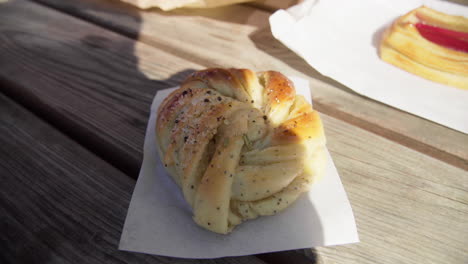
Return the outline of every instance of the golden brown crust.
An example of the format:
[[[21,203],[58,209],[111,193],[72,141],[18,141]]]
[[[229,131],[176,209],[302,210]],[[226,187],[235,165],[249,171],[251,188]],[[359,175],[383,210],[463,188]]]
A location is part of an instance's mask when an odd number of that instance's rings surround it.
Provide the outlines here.
[[[278,106],[289,102],[294,100],[295,96],[295,90],[293,85],[291,81],[279,72],[272,71],[268,71],[260,74],[264,80],[265,85],[265,89],[266,99],[269,101],[271,105]]]
[[[227,233],[244,220],[254,218],[261,215],[270,215],[284,209],[309,187],[312,182],[322,175],[325,162],[325,140],[322,124],[319,115],[302,96],[296,96],[292,82],[280,73],[272,71],[263,72],[258,74],[246,69],[208,69],[191,74],[180,88],[172,93],[164,100],[159,109],[156,127],[158,146],[161,158],[170,173],[182,190],[185,198],[193,209],[195,222],[206,229],[223,234]]]
[[[321,120],[317,112],[313,110],[311,105],[301,96],[297,96],[295,102],[294,112],[290,113],[290,118],[275,129],[273,140],[279,144],[285,144],[289,143],[300,142],[307,139],[317,139],[324,138],[324,134],[323,127]]]
[[[446,14],[432,9],[425,6],[422,6],[412,11],[415,12],[415,17],[419,20],[425,21],[427,23],[436,26],[456,31],[468,33],[468,19],[462,16],[455,16]]]
[[[451,49],[435,44],[421,36],[414,24],[421,22],[433,25],[462,32],[468,32],[468,19],[461,17],[452,16],[441,13],[426,7],[422,6],[397,19],[385,32],[380,45],[379,54],[381,59],[414,74],[418,75],[427,79],[463,89],[468,89],[468,53]]]

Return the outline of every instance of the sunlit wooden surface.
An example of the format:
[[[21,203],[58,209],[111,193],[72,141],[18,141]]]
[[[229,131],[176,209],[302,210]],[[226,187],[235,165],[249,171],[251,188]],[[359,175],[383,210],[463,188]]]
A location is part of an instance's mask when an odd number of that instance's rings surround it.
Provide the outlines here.
[[[1,200],[1,263],[286,263],[416,263],[468,263],[468,136],[356,94],[346,87],[320,74],[271,36],[267,17],[276,9],[286,7],[298,1],[266,1],[204,10],[183,9],[165,13],[156,9],[141,11],[114,0],[10,0],[0,2],[0,154]],[[321,112],[330,150],[354,210],[361,242],[353,245],[319,248],[213,260],[187,260],[118,251],[117,246],[132,191],[142,158],[142,147],[151,101],[157,90],[175,86],[191,72],[207,67],[243,67],[258,70],[274,70],[306,78],[310,81],[315,108]]]

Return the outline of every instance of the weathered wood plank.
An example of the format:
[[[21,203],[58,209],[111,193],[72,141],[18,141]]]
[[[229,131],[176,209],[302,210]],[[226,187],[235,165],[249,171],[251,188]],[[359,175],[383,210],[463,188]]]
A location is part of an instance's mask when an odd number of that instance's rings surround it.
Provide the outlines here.
[[[354,211],[359,232],[361,243],[337,247],[317,248],[317,254],[323,263],[382,263],[386,264],[397,263],[465,263],[468,259],[467,245],[468,215],[468,172],[451,166],[407,148],[403,147],[369,132],[356,131],[356,127],[341,124],[325,116],[324,119],[327,135],[334,135],[328,142],[328,147],[333,156]]]
[[[138,176],[139,166],[142,155],[143,137],[151,101],[157,89],[166,88],[177,85],[192,68],[200,66],[158,50],[139,46],[139,53],[146,58],[141,61],[135,54],[135,42],[122,36],[85,22],[26,1],[13,1],[3,4],[0,13],[2,20],[0,24],[0,78],[12,84],[1,88],[6,92],[39,113],[46,119],[75,138],[80,138],[85,145],[134,177]],[[141,72],[139,67],[152,69],[151,80]]]
[[[85,149],[0,93],[0,180],[0,233],[1,263],[141,263],[244,263],[258,264],[265,263],[254,257],[229,258],[214,260],[186,260],[125,252],[117,249],[121,231],[135,181]]]
[[[451,164],[468,170],[468,144],[460,144],[460,142],[468,142],[468,135],[455,131],[356,94],[344,86],[331,79],[321,75],[296,55],[276,40],[271,34],[268,23],[270,13],[243,5],[238,5],[206,10],[178,10],[171,12],[165,12],[154,10],[141,12],[131,7],[114,1],[104,0],[95,1],[89,0],[66,1],[54,0],[35,0],[37,1],[93,22],[144,42],[166,52],[180,56],[203,66],[244,67],[260,70],[275,70],[309,79],[313,88],[315,105],[317,110],[367,130]]]
[[[348,192],[355,212],[362,243],[341,247],[317,249],[318,258],[327,263],[414,263],[426,260],[441,263],[448,261],[460,262],[468,258],[463,250],[468,242],[464,232],[468,228],[466,223],[468,198],[467,172],[402,146],[369,132],[324,114],[324,119],[329,146]],[[68,57],[60,56],[63,43],[80,43],[77,39],[80,35],[62,33],[60,27],[51,27],[53,34],[48,32],[48,27],[38,26],[32,28],[22,27],[20,23],[9,24],[9,31],[22,32],[9,38],[16,45],[6,45],[2,37],[2,57],[6,53],[19,54],[18,59],[9,61],[14,65],[6,68],[15,73],[15,78],[9,77],[0,66],[1,78],[8,78],[19,83],[16,94],[29,95],[48,106],[49,111],[61,111],[62,107],[57,104],[48,104],[57,100],[48,97],[56,97],[51,93],[39,92],[33,87],[39,84],[42,89],[49,86],[58,86],[57,91],[64,90],[63,99],[79,101],[87,93],[92,94],[94,89],[104,94],[102,98],[109,104],[104,108],[89,108],[74,104],[70,111],[72,113],[83,111],[87,115],[78,115],[67,122],[86,128],[90,136],[94,137],[96,133],[115,133],[116,140],[104,144],[118,144],[127,137],[127,131],[138,130],[137,136],[142,138],[128,140],[134,149],[139,149],[138,142],[142,142],[144,128],[127,122],[122,124],[124,129],[109,127],[100,130],[92,129],[86,124],[97,122],[104,118],[119,121],[119,115],[107,109],[118,108],[121,103],[106,98],[112,95],[109,91],[123,88],[96,84],[93,89],[85,90],[82,85],[74,90],[65,88],[74,80],[92,78],[113,79],[115,74],[122,74],[117,78],[132,80],[142,78],[135,70],[117,71],[113,68],[93,67],[98,78],[87,72],[73,72],[79,76],[71,80],[66,69],[37,67],[34,60],[26,58],[35,56],[46,47],[53,47],[57,50],[54,54],[45,52],[41,59],[45,62],[52,61],[59,65],[77,56],[83,56],[82,47],[77,44],[76,49],[68,50]],[[8,18],[8,14],[14,11],[15,16],[27,16],[30,25],[49,23],[53,25],[70,19],[32,4],[18,1],[11,4],[10,9],[0,9],[0,14]],[[167,67],[166,71],[178,72],[177,65],[172,63],[161,50],[152,49],[143,44],[134,43],[138,46],[133,51],[140,52],[144,51],[143,56],[139,56],[138,69],[145,72],[146,76],[158,75],[158,68],[150,68],[154,64],[163,64]],[[145,90],[136,85],[134,89],[141,96],[136,99],[137,103],[128,107],[149,107]],[[31,38],[21,39],[22,35],[41,36],[41,46],[26,48]],[[75,63],[92,64],[94,60],[101,60],[102,54],[92,53],[94,57],[85,57],[82,62],[70,60],[71,68]],[[79,25],[81,30],[98,30],[93,26],[82,22],[67,21],[75,28]],[[39,79],[43,83],[22,80],[30,78],[35,74],[45,74],[52,77]],[[125,58],[125,54],[116,52],[110,45],[106,50],[110,57],[121,56]],[[147,117],[135,116],[135,120],[144,124]],[[55,39],[53,35],[60,35],[62,42]],[[17,7],[20,5],[32,6],[32,8]],[[101,35],[107,36],[105,32],[97,31]],[[128,151],[124,148],[116,148],[120,151]],[[47,14],[47,19],[38,14]],[[128,153],[117,155],[123,158]],[[159,56],[151,56],[157,52]]]

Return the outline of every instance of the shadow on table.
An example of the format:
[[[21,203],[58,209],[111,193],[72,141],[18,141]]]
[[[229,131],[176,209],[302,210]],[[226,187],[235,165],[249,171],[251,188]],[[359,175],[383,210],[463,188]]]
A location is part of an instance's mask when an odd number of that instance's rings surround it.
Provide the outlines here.
[[[171,74],[167,74],[161,70],[156,75],[165,77],[151,79],[141,72],[139,59],[135,54],[134,42],[123,36],[94,25],[102,23],[90,15],[93,5],[98,5],[99,1],[58,1],[36,0],[40,5],[26,1],[10,1],[1,5],[4,13],[27,12],[28,19],[15,21],[12,16],[4,21],[5,27],[9,26],[28,33],[27,38],[18,33],[11,34],[11,40],[19,53],[29,60],[20,75],[19,59],[14,52],[5,52],[1,58],[0,66],[4,72],[17,73],[2,79],[2,91],[103,159],[133,178],[137,178],[142,158],[143,141],[152,100],[157,90],[176,86],[189,74],[194,71],[189,66]],[[133,16],[133,20],[137,25],[141,25],[141,19],[136,9],[124,7]],[[21,10],[17,6],[31,6],[31,10]],[[155,61],[154,64],[168,63]],[[89,7],[82,3],[89,3]]]

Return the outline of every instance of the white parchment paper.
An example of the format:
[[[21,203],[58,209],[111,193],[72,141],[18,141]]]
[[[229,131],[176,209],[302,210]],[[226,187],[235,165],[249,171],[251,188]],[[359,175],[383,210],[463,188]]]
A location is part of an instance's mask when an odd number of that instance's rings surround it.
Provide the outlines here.
[[[277,215],[259,218],[245,222],[235,228],[233,232],[228,235],[220,235],[203,229],[196,225],[192,218],[191,209],[185,201],[180,190],[165,171],[157,153],[155,135],[155,124],[157,109],[165,97],[176,88],[159,91],[154,98],[145,138],[143,163],[128,211],[120,242],[119,249],[130,251],[185,258],[215,258],[229,256],[236,256],[320,246],[335,245],[358,242],[358,235],[352,210],[336,169],[330,156],[326,173],[322,180],[313,186],[309,193],[305,193],[291,206]],[[291,78],[296,86],[297,93],[302,94],[311,102],[310,87],[305,79]]]
[[[436,10],[450,14],[468,16],[468,7],[444,1],[432,0],[407,0],[403,1],[385,0],[361,0],[357,1],[341,0],[307,0],[285,11],[281,10],[274,13],[270,18],[271,29],[274,36],[304,59],[319,72],[336,80],[357,92],[368,97],[459,131],[468,133],[468,91],[430,81],[400,69],[381,60],[378,55],[378,45],[382,33],[396,18],[424,4]]]

